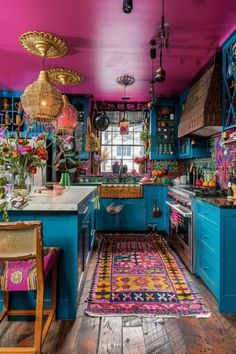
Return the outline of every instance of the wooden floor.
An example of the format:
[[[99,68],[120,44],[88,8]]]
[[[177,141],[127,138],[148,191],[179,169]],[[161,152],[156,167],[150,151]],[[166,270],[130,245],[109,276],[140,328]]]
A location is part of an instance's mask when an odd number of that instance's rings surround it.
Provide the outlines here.
[[[206,319],[188,318],[179,318],[155,319],[131,317],[112,317],[94,318],[84,315],[84,310],[86,306],[86,300],[95,264],[95,252],[90,263],[83,291],[78,308],[77,317],[76,321],[55,321],[51,327],[44,344],[42,353],[47,354],[133,354],[180,354],[217,353],[221,354],[225,353],[230,354],[236,353],[236,316],[223,316],[218,313],[216,303],[213,297],[201,282],[195,277],[193,277],[197,287],[204,299],[205,306],[211,310],[212,316]],[[23,346],[32,344],[32,323],[28,322],[10,322],[4,321],[0,326],[0,346],[11,346],[16,345]]]

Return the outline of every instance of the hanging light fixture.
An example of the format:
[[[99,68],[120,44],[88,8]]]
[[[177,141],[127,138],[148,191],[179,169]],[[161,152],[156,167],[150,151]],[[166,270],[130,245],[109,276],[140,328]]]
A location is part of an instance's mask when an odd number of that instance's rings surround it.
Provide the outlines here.
[[[131,12],[133,9],[133,1],[131,0],[123,0],[123,12],[127,14],[131,13]]]
[[[155,76],[155,81],[160,82],[164,82],[166,79],[166,71],[163,69],[162,64],[162,52],[163,48],[168,48],[169,46],[169,27],[170,26],[165,23],[164,9],[164,0],[162,0],[162,11],[161,24],[157,29],[156,36],[156,40],[155,40],[157,48],[160,48],[160,56],[159,67],[156,71]]]
[[[149,92],[150,94],[150,100],[148,103],[148,108],[151,109],[154,107],[155,95],[155,91],[154,86],[155,82],[154,71],[154,62],[156,58],[156,43],[155,39],[153,39],[148,43],[151,45],[150,52],[150,57],[152,61],[151,76],[150,84],[151,84]]]
[[[22,105],[24,110],[32,119],[44,124],[53,123],[62,112],[63,104],[62,97],[60,91],[51,84],[45,70],[41,71],[40,72],[38,80],[26,87],[26,88],[21,98]],[[43,57],[44,61],[42,62],[45,64],[45,57],[56,58],[61,57],[67,53],[68,47],[62,39],[53,35],[53,34],[45,32],[38,32],[37,31],[24,33],[19,39],[22,46],[33,54]]]
[[[25,91],[21,97],[22,106],[24,110],[32,119],[40,122],[44,124],[49,124],[56,120],[61,113],[63,105],[62,96],[59,90],[50,84],[46,71],[40,71],[39,75],[38,80],[26,87]]]
[[[166,78],[166,71],[163,69],[162,64],[162,47],[160,47],[160,65],[158,69],[156,70],[155,77],[155,81],[160,82],[164,82]]]
[[[62,97],[64,105],[63,106],[62,113],[58,118],[57,125],[57,129],[58,131],[71,134],[74,130],[77,124],[78,112],[74,106],[70,103],[68,97],[65,95],[62,96]]]
[[[134,84],[135,80],[135,78],[131,75],[128,74],[121,76],[116,79],[116,82],[124,87],[124,95],[122,98],[122,100],[129,100],[129,97],[126,97],[126,87]],[[129,120],[127,119],[126,112],[127,114],[126,110],[124,110],[122,119],[119,120],[120,134],[122,135],[129,134]]]
[[[63,85],[75,85],[79,84],[84,81],[84,77],[79,73],[77,71],[65,68],[59,67],[55,68],[53,68],[47,69],[47,71],[50,81]]]

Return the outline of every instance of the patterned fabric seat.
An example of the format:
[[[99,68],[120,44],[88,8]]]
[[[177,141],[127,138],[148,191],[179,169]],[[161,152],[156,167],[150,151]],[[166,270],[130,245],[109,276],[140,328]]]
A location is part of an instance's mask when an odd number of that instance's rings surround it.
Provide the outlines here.
[[[57,260],[60,252],[59,248],[55,247],[43,248],[43,242],[42,225],[41,221],[24,221],[20,222],[14,222],[0,223],[0,291],[3,295],[3,306],[0,315],[0,322],[5,319],[8,320],[8,316],[35,316],[34,333],[34,342],[32,347],[0,347],[0,354],[32,353],[37,354],[41,353],[42,346],[52,321],[55,317],[57,301]],[[12,292],[21,291],[31,291],[36,290],[35,309],[29,308],[15,308],[14,303],[11,309],[10,297]],[[45,278],[50,274],[51,289],[50,290],[51,298],[50,305],[44,309]]]
[[[34,259],[30,260],[26,260],[10,261],[0,260],[0,290],[5,291],[22,291],[37,290],[37,283],[36,260]],[[50,272],[56,261],[60,252],[60,248],[52,247],[50,248],[43,248],[43,261],[44,273],[45,279]]]

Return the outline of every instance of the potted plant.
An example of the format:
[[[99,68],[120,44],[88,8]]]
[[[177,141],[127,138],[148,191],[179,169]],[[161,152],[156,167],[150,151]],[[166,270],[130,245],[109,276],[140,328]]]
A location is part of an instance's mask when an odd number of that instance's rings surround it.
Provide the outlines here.
[[[150,151],[151,143],[151,136],[147,130],[143,130],[140,134],[140,140],[143,142],[144,146],[144,151],[145,155],[148,155]]]
[[[120,162],[118,161],[114,161],[113,166],[112,164],[112,169],[113,173],[117,174],[118,173],[120,172]]]

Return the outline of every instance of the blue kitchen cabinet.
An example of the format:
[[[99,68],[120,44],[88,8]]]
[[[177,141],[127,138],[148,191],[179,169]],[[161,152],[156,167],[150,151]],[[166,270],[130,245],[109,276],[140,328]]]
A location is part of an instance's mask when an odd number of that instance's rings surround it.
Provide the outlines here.
[[[104,230],[119,230],[119,214],[110,214],[106,209],[109,205],[113,203],[115,205],[121,204],[119,199],[111,199],[107,198],[109,199],[100,199],[100,209],[96,211],[96,229],[97,231]]]
[[[146,230],[146,206],[145,199],[100,199],[100,210],[96,210],[96,230],[112,230],[116,231],[120,230],[124,231],[133,230]],[[117,214],[110,214],[106,209],[110,204],[119,205],[123,206],[122,210]]]
[[[236,259],[235,255],[236,241],[235,235],[236,233],[236,208],[220,208],[202,200],[198,199],[193,201],[195,213],[194,231],[195,237],[195,250],[194,254],[195,258],[195,273],[200,276],[215,297],[218,303],[218,309],[220,313],[236,313]]]
[[[210,157],[210,150],[209,139],[205,138],[199,138],[197,137],[194,136],[190,137],[185,137],[178,139],[178,159],[200,158],[205,158]]]
[[[146,230],[146,210],[145,199],[121,199],[121,204],[125,203],[124,204],[124,206],[120,214],[120,229],[125,230]]]
[[[164,230],[165,218],[165,200],[166,188],[163,186],[150,186],[146,185],[148,186],[144,186],[144,197],[146,201],[146,216],[147,228],[153,228],[153,227],[157,230]],[[161,213],[161,216],[153,216],[153,213],[155,206],[160,209]]]
[[[224,130],[230,129],[236,127],[236,60],[235,56],[236,40],[236,31],[234,31],[229,37],[222,47],[222,107],[222,124]]]
[[[173,160],[177,158],[177,127],[179,116],[179,106],[177,100],[173,99],[160,99],[155,107],[151,110],[150,115],[150,129],[151,141],[150,160]]]

